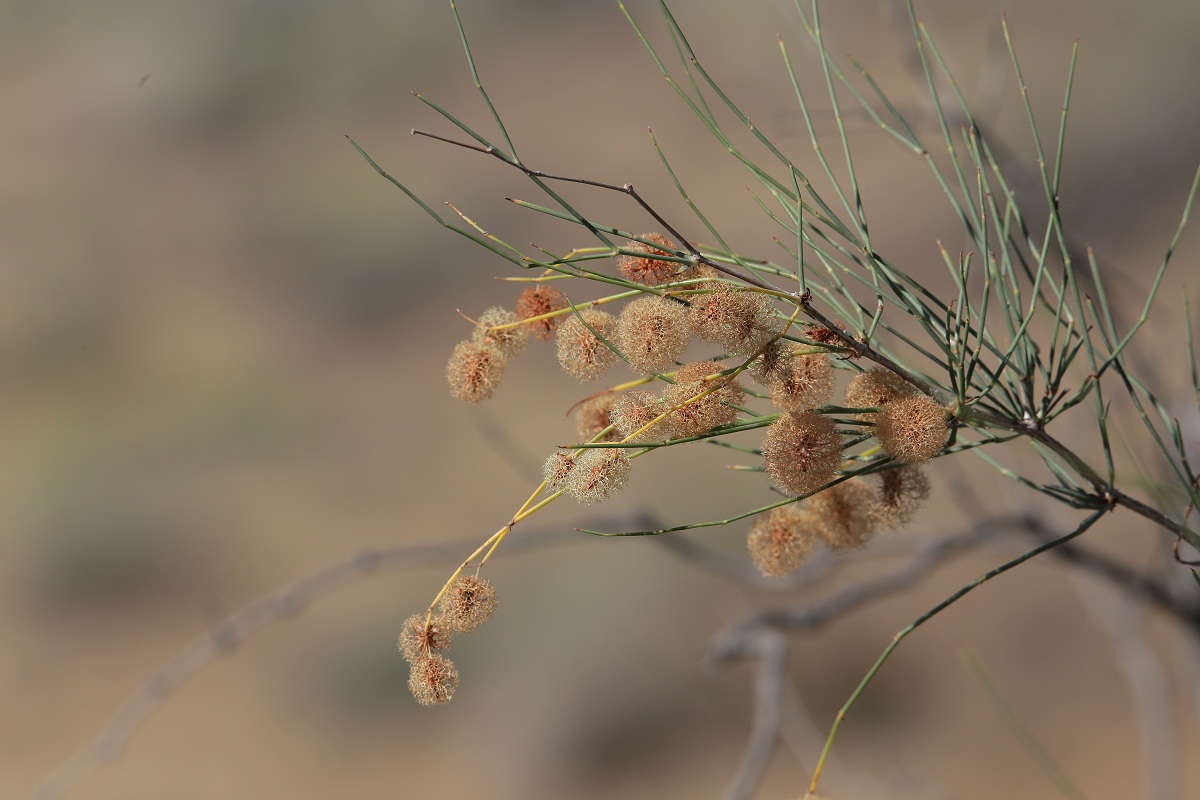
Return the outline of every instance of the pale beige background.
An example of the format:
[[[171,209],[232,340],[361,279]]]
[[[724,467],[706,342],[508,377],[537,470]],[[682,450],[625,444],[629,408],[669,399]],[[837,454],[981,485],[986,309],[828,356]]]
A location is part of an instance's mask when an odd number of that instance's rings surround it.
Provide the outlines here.
[[[517,292],[492,280],[512,268],[439,228],[364,164],[342,137],[348,133],[433,204],[448,199],[502,237],[562,250],[587,243],[576,231],[505,204],[506,194],[536,199],[534,188],[485,158],[409,137],[409,128],[451,129],[408,93],[417,89],[492,132],[469,80],[448,6],[439,2],[63,2],[0,6],[0,547],[0,796],[20,797],[93,735],[146,676],[223,614],[361,547],[482,537],[503,523],[534,483],[539,459],[572,436],[562,414],[584,391],[555,372],[549,348],[536,346],[513,367],[497,400],[481,409],[450,402],[441,364],[468,327],[456,314],[511,300]],[[737,766],[749,724],[749,668],[707,673],[700,664],[712,635],[756,606],[777,603],[690,568],[650,541],[586,539],[568,532],[581,513],[565,503],[544,515],[562,526],[564,545],[494,563],[502,604],[496,620],[453,650],[464,680],[450,707],[424,710],[410,700],[393,638],[402,619],[429,601],[448,569],[374,575],[259,635],[185,685],[76,796],[83,798],[369,797],[610,798],[718,797]],[[1055,796],[959,659],[971,647],[1074,780],[1094,798],[1138,797],[1140,758],[1127,686],[1070,577],[1050,561],[989,585],[910,640],[864,699],[837,745],[844,765],[827,776],[833,797],[982,798]],[[972,97],[1007,68],[998,38],[1000,10],[1007,12],[1047,134],[1054,129],[1072,40],[1082,37],[1063,213],[1112,266],[1115,293],[1136,306],[1173,228],[1200,151],[1195,135],[1200,9],[1192,2],[1013,2],[920,4]],[[644,132],[651,126],[700,203],[745,253],[773,256],[772,231],[744,190],[747,179],[671,95],[614,3],[461,2],[483,74],[524,156],[537,167],[637,185],[696,238],[708,238],[673,193]],[[815,93],[819,71],[788,3],[678,2],[697,51],[757,122],[811,170],[811,155],[775,45],[782,32]],[[1013,549],[967,558],[907,594],[793,642],[793,684],[821,730],[893,631]],[[940,281],[935,239],[956,252],[962,240],[921,163],[852,118],[876,233],[895,261]],[[638,483],[608,510],[645,509],[673,522],[724,516],[765,501],[761,480],[724,471],[727,455],[711,448],[639,462]],[[919,96],[901,62],[911,45],[878,2],[840,2],[825,12],[832,51],[854,53],[912,110]],[[1149,344],[1174,390],[1185,373],[1177,344],[1180,288],[1196,275],[1198,232],[1186,239]],[[759,796],[798,797],[812,768],[814,739],[794,722]],[[1012,82],[978,114],[1028,165],[1032,155]],[[1090,538],[1145,565],[1161,535],[1121,514]],[[933,467],[940,502],[910,536],[928,536],[961,526],[951,462]],[[588,210],[623,227],[652,228],[627,199],[580,192]],[[982,493],[996,512],[1028,502],[1029,495],[986,472]],[[634,1],[631,10],[663,42],[653,3]],[[745,526],[698,536],[737,551]],[[1194,718],[1177,731],[1186,751],[1200,750]],[[1200,794],[1200,767],[1189,761],[1183,796]],[[1155,620],[1150,635],[1168,644],[1173,629]],[[1074,517],[1060,508],[1048,517],[1065,530]]]

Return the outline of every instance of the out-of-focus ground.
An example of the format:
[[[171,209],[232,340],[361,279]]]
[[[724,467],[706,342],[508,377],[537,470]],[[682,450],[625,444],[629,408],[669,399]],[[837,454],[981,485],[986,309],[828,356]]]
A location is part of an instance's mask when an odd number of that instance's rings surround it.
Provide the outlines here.
[[[574,436],[562,412],[587,391],[556,373],[550,348],[536,345],[513,365],[495,402],[479,409],[450,402],[441,377],[445,357],[470,328],[458,315],[514,300],[516,288],[492,281],[513,268],[441,229],[365,165],[342,136],[348,133],[437,208],[447,199],[504,239],[560,251],[590,243],[576,230],[504,203],[506,194],[538,200],[533,187],[485,157],[408,136],[410,127],[453,132],[408,92],[417,89],[492,134],[489,117],[472,88],[448,5],[436,2],[64,2],[0,6],[0,604],[0,797],[22,797],[97,731],[147,675],[227,612],[360,548],[482,537],[503,524],[534,484],[543,455]],[[563,529],[561,545],[490,564],[502,601],[497,619],[453,648],[463,683],[450,706],[426,710],[412,702],[394,640],[401,620],[429,602],[451,566],[375,574],[257,635],[184,686],[76,796],[82,798],[359,797],[716,798],[736,769],[749,728],[751,669],[707,672],[701,662],[713,634],[752,610],[787,598],[753,595],[679,560],[651,540],[593,540],[569,532],[582,513],[562,502],[540,518]],[[838,799],[1054,797],[1052,786],[1001,719],[960,657],[973,650],[1021,718],[1091,798],[1139,797],[1141,757],[1132,701],[1111,647],[1063,566],[1047,560],[989,584],[907,641],[844,726],[826,788]],[[1008,77],[998,17],[1005,8],[1050,147],[1073,39],[1082,39],[1063,190],[1064,217],[1096,248],[1131,319],[1168,241],[1197,161],[1200,9],[1194,2],[921,3],[919,7],[970,96],[988,98],[977,115],[1027,168],[1034,163],[1021,107]],[[743,253],[775,257],[772,228],[743,189],[748,180],[671,94],[614,3],[460,2],[483,76],[523,156],[537,168],[635,184],[695,238],[710,238],[674,194],[645,133],[649,126],[704,209]],[[755,120],[809,171],[817,171],[775,44],[782,32],[813,96],[822,134],[834,134],[813,52],[788,3],[679,2],[677,12],[702,59]],[[1020,545],[1016,541],[954,563],[909,592],[792,641],[791,679],[804,708],[821,731],[893,631]],[[879,251],[935,283],[945,276],[934,241],[956,253],[962,239],[920,160],[850,116]],[[636,484],[598,513],[646,510],[671,523],[716,518],[764,503],[769,496],[760,475],[726,472],[729,452],[699,448],[638,463]],[[920,94],[904,64],[912,42],[878,2],[830,3],[823,20],[833,53],[853,53],[918,116]],[[1160,392],[1189,410],[1179,297],[1196,283],[1199,230],[1186,237],[1141,351],[1153,359]],[[1038,507],[1031,494],[961,457],[932,466],[938,501],[906,537],[961,528],[964,474],[992,512]],[[800,796],[820,744],[789,707],[788,738],[770,763],[761,798]],[[1141,567],[1155,563],[1164,534],[1118,513],[1085,542]],[[604,219],[640,231],[655,227],[627,199],[588,191],[571,195]],[[1175,628],[1151,614],[1145,634],[1160,648],[1178,707],[1189,702],[1173,668]],[[691,535],[738,552],[746,524]],[[1178,752],[1200,752],[1195,718],[1180,713]],[[630,10],[664,43],[654,4],[640,0]],[[1182,796],[1200,795],[1200,761],[1183,763]],[[1060,507],[1045,516],[1065,532],[1077,517]],[[807,598],[864,573],[855,567]]]

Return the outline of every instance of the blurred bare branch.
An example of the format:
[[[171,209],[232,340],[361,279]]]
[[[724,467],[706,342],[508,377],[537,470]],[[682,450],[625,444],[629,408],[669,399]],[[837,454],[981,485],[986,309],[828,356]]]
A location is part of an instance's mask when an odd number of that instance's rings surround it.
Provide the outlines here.
[[[999,533],[1010,532],[1030,534],[1043,543],[1055,538],[1046,524],[1034,516],[1018,515],[992,518],[983,521],[963,532],[949,535],[919,545],[906,563],[896,569],[863,580],[829,596],[819,603],[791,609],[768,609],[757,612],[724,631],[715,642],[710,657],[718,664],[743,658],[753,652],[749,637],[762,627],[794,631],[814,630],[844,614],[902,591],[917,583],[946,561],[981,543],[994,541]],[[1200,634],[1200,611],[1187,599],[1176,598],[1158,582],[1138,575],[1127,566],[1071,544],[1063,544],[1051,551],[1060,557],[1108,581],[1129,594],[1166,613],[1192,632]],[[711,553],[702,557],[711,563],[720,563]],[[687,555],[692,561],[701,560],[694,552]],[[722,565],[725,574],[733,573]]]
[[[1134,595],[1087,574],[1072,574],[1073,584],[1094,624],[1110,640],[1116,663],[1124,677],[1130,693],[1141,752],[1142,796],[1146,800],[1170,800],[1181,796],[1177,716],[1165,667],[1155,645],[1146,634],[1147,608]]]
[[[220,620],[206,633],[192,641],[147,678],[88,744],[41,781],[33,795],[36,800],[51,800],[64,797],[103,766],[115,760],[144,723],[190,679],[219,658],[236,650],[238,646],[268,625],[293,618],[327,595],[376,574],[451,562],[475,546],[474,540],[461,539],[437,544],[420,544],[358,550],[343,560],[301,577]],[[556,545],[588,541],[592,538],[575,536],[558,526],[512,534],[505,555]],[[629,516],[599,520],[601,525],[630,524]],[[644,516],[634,517],[632,524],[646,524]]]
[[[1048,526],[1035,516],[1019,515],[986,519],[964,531],[918,545],[900,567],[865,579],[832,594],[819,602],[786,609],[759,610],[721,632],[714,640],[708,658],[717,667],[750,657],[759,659],[754,732],[741,768],[727,797],[747,797],[745,786],[762,757],[760,750],[772,745],[778,733],[779,715],[768,716],[759,708],[767,688],[774,688],[765,662],[776,653],[772,650],[765,654],[763,648],[775,646],[762,638],[765,632],[813,630],[847,613],[910,588],[947,561],[982,543],[993,543],[1001,533],[1024,533],[1045,544],[1055,539]],[[1162,664],[1141,632],[1142,622],[1129,603],[1137,601],[1165,612],[1183,627],[1189,641],[1200,641],[1196,634],[1200,613],[1188,600],[1174,597],[1161,583],[1138,575],[1126,566],[1068,543],[1051,551],[1093,578],[1105,581],[1103,591],[1110,599],[1100,611],[1091,603],[1085,603],[1112,639],[1135,700],[1146,758],[1144,770],[1145,797],[1151,800],[1175,796],[1179,768],[1171,752],[1175,729]],[[693,542],[669,542],[667,547],[688,560],[750,585],[763,584],[762,577],[735,569],[731,558],[705,549]],[[1125,611],[1113,610],[1118,603]]]
[[[780,728],[788,649],[786,636],[774,631],[764,630],[758,632],[748,644],[758,661],[754,692],[754,710],[751,734],[738,772],[724,794],[725,800],[748,800],[752,798],[761,780],[780,733]]]
[[[768,609],[756,612],[722,632],[715,640],[710,656],[714,663],[723,664],[742,659],[752,654],[754,637],[761,628],[791,631],[813,630],[851,611],[904,590],[917,583],[946,561],[995,533],[997,529],[1013,524],[1014,520],[1004,520],[998,525],[994,522],[987,522],[974,527],[963,533],[942,537],[919,548],[910,560],[897,569],[867,578],[835,593],[818,603],[790,609]],[[1017,518],[1019,525],[1023,518]]]

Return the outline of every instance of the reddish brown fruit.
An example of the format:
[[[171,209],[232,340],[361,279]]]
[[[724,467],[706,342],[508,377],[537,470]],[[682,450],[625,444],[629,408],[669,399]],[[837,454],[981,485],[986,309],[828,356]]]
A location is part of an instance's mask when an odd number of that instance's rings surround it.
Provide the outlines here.
[[[556,288],[543,284],[538,284],[525,289],[517,299],[515,310],[518,317],[525,320],[565,310],[569,307],[566,296]],[[527,324],[539,339],[549,340],[564,319],[564,313],[536,320]]]
[[[700,277],[708,272],[698,266],[681,262],[665,260],[654,257],[673,255],[677,249],[673,243],[659,233],[645,233],[639,237],[652,242],[657,246],[645,244],[641,242],[632,242],[627,249],[634,251],[640,255],[623,255],[618,258],[618,268],[623,276],[628,280],[649,286]]]
[[[612,425],[611,411],[619,395],[611,392],[607,392],[581,402],[576,407],[574,418],[579,443],[591,442],[593,438]],[[610,430],[601,441],[611,441],[619,438],[616,430]]]

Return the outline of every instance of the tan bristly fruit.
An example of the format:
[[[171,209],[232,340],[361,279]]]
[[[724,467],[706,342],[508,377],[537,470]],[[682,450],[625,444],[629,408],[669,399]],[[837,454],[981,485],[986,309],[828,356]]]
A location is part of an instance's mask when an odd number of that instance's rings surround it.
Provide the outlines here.
[[[782,359],[769,386],[772,402],[782,410],[796,412],[809,410],[828,402],[833,392],[834,380],[834,369],[828,356],[822,353],[810,353],[798,352],[804,346],[795,346]]]
[[[409,616],[403,624],[398,639],[398,647],[403,657],[412,664],[427,653],[450,649],[453,632],[436,616],[431,617],[428,613],[423,612]]]
[[[627,484],[631,468],[631,463],[623,448],[587,448],[576,459],[575,467],[567,475],[563,488],[581,504],[592,504],[609,498]]]
[[[621,438],[625,438],[638,434],[628,441],[638,443],[657,441],[667,438],[668,434],[662,421],[649,425],[664,413],[668,406],[653,393],[646,391],[630,391],[618,398],[610,410],[610,418]]]
[[[884,471],[879,474],[879,484],[876,492],[875,513],[882,528],[899,528],[908,524],[930,496],[930,483],[922,467],[916,464],[907,464],[902,466]]]
[[[747,545],[752,560],[764,575],[770,577],[782,576],[795,571],[808,559],[813,549],[814,534],[807,514],[794,506],[782,506],[758,517],[748,536]]]
[[[636,299],[627,304],[619,316],[616,335],[616,345],[625,356],[633,368],[643,373],[663,372],[674,366],[675,360],[685,349],[692,335],[688,321],[687,307],[678,302],[656,295],[651,295]]]
[[[572,452],[559,450],[553,453],[543,464],[543,477],[549,491],[554,492],[563,490],[570,474],[576,466],[576,459]]]
[[[612,424],[611,411],[619,396],[611,392],[606,392],[595,397],[590,398],[578,404],[575,411],[574,418],[578,442],[590,442],[598,435]],[[612,441],[620,438],[615,430],[611,430],[599,441]]]
[[[743,404],[746,395],[735,378],[719,374],[725,370],[717,361],[706,361],[689,364],[679,369],[674,375],[675,384],[667,387],[662,395],[664,404],[675,409],[665,419],[665,426],[673,439],[704,434],[719,426],[734,423],[737,418],[737,410],[730,406]]]
[[[582,380],[596,380],[608,371],[618,360],[618,356],[605,342],[612,342],[616,327],[616,317],[595,307],[578,311],[578,316],[573,314],[559,327],[556,335],[558,360],[565,373]]]
[[[879,367],[874,367],[855,376],[848,385],[846,391],[846,406],[852,408],[877,408],[898,398],[914,395],[916,391],[913,386],[889,370]],[[875,413],[865,412],[854,416],[861,421],[874,421]]]
[[[833,420],[823,415],[808,411],[794,414],[786,413],[769,426],[762,447],[766,469],[776,486],[792,495],[804,495],[816,491],[833,479],[842,461],[842,439]]]
[[[493,585],[486,579],[468,575],[460,575],[443,595],[439,603],[439,618],[447,628],[460,632],[468,632],[474,630],[492,617],[498,605],[497,593]]]
[[[498,306],[493,306],[485,311],[477,320],[478,324],[471,340],[480,345],[489,345],[497,349],[507,357],[511,357],[521,352],[527,346],[529,335],[529,327],[523,324],[512,324],[520,322],[518,316],[513,312]]]
[[[426,706],[444,704],[451,699],[458,685],[459,675],[457,670],[450,659],[438,653],[428,653],[412,663],[409,682],[410,691],[417,701]]]
[[[875,532],[877,519],[874,513],[874,495],[869,486],[862,478],[856,477],[830,487],[809,498],[806,502],[806,508],[812,519],[817,533],[833,551],[840,552],[863,546]]]
[[[722,286],[709,293],[691,296],[689,318],[693,332],[702,339],[719,344],[731,353],[749,356],[761,349],[779,330],[773,314],[773,302],[769,296],[756,292]]]
[[[473,403],[478,403],[493,396],[501,381],[508,358],[493,345],[464,341],[456,345],[447,365],[446,375],[453,397]]]
[[[893,400],[884,404],[876,416],[874,433],[883,449],[896,460],[916,464],[927,462],[940,452],[947,440],[948,428],[946,411],[928,395],[919,394]]]

